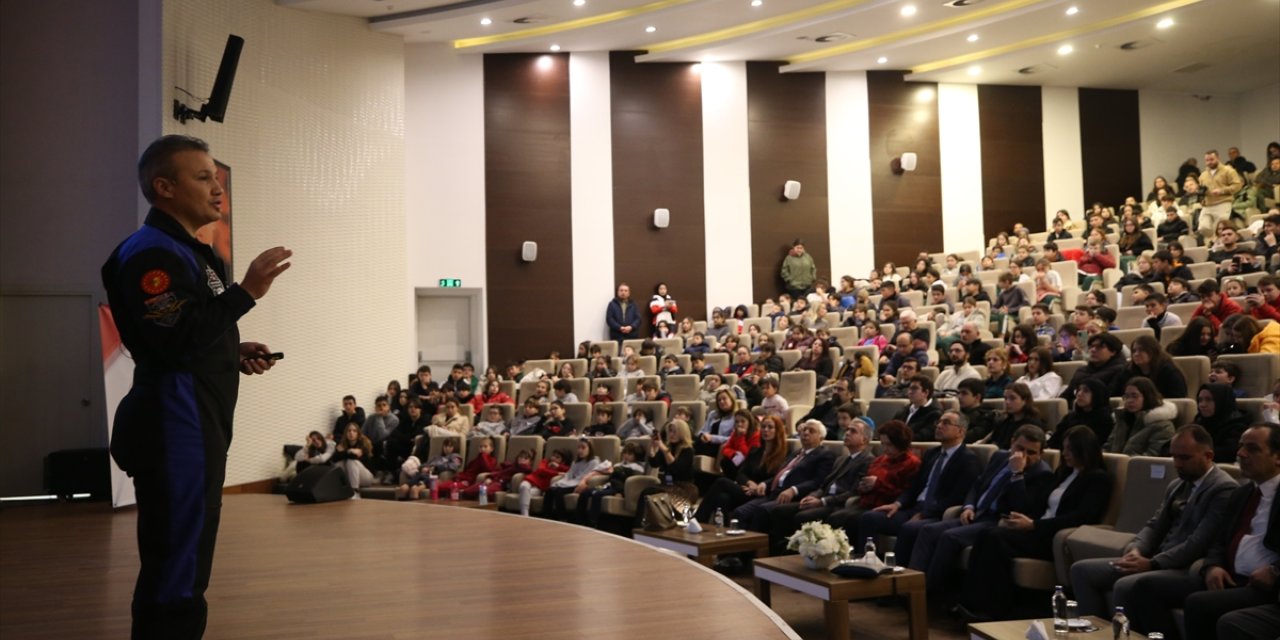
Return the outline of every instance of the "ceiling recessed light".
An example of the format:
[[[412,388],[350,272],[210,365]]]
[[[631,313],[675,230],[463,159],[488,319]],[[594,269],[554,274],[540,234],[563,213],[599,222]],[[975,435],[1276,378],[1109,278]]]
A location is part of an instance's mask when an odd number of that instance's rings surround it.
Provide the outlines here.
[[[884,64],[888,62],[888,58],[884,56],[880,56],[876,61],[878,64]]]
[[[982,70],[980,66],[976,65],[969,67],[967,71],[970,76],[976,76],[981,74]]]
[[[1171,27],[1174,25],[1174,21],[1171,17],[1167,17],[1160,20],[1155,26],[1159,29],[1166,29]]]
[[[979,40],[979,35],[975,33],[976,34],[970,34],[966,39],[967,41],[971,43],[976,42]]]
[[[648,26],[644,29],[646,33],[652,33],[657,31],[655,30],[657,30],[655,26]]]
[[[915,15],[918,9],[913,5],[908,4],[901,8],[900,13],[903,17],[909,17]]]
[[[1078,7],[1072,6],[1065,10],[1066,15],[1071,16],[1076,15],[1079,11]]]
[[[586,4],[586,0],[574,0],[573,3],[574,6],[579,7],[583,6]]]
[[[561,50],[561,46],[557,44],[553,44],[549,47],[551,52],[557,52]]]
[[[1064,44],[1057,49],[1057,53],[1060,55],[1067,55],[1073,52],[1074,50],[1073,46],[1069,44]]]
[[[480,20],[480,24],[483,26],[487,26],[492,24],[492,20],[488,17],[485,17]]]
[[[752,0],[751,5],[753,7],[759,7],[763,5],[763,0]]]

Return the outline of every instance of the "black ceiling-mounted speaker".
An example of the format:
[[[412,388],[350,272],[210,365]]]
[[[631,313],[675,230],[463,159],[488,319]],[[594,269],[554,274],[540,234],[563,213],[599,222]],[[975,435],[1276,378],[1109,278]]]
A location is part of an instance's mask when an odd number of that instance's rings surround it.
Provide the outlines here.
[[[192,118],[204,121],[208,118],[216,122],[223,122],[244,41],[240,36],[229,35],[210,96],[197,112],[174,99],[174,117],[183,123]]]

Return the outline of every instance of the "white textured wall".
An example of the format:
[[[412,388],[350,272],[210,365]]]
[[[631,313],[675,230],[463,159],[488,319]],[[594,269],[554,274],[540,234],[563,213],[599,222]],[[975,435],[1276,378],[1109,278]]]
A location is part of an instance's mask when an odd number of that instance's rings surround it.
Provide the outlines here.
[[[1196,98],[1189,94],[1144,90],[1139,90],[1139,119],[1143,184],[1142,194],[1132,194],[1141,199],[1149,192],[1156,176],[1163,176],[1168,180],[1175,180],[1179,166],[1189,157],[1195,157],[1203,169],[1203,153],[1209,149],[1217,149],[1225,159],[1228,147],[1240,145],[1240,128],[1237,116],[1239,109],[1237,96],[1232,94],[1215,94],[1207,101]]]
[[[465,287],[486,286],[485,233],[485,188],[483,82],[483,58],[477,55],[460,55],[447,43],[406,44],[404,54],[405,199],[406,197],[409,283],[414,287],[436,287],[440,278],[461,278]]]
[[[826,74],[827,150],[829,227],[833,282],[846,274],[864,278],[875,266],[874,261],[868,99],[866,74],[862,72],[831,72]]]
[[[1239,105],[1239,146],[1243,154],[1262,169],[1261,161],[1265,156],[1265,146],[1271,142],[1280,140],[1280,82],[1238,95]]]
[[[1078,89],[1073,87],[1042,87],[1042,136],[1044,152],[1045,196],[1044,214],[1046,222],[1052,219],[1055,212],[1060,209],[1065,209],[1075,218],[1080,218],[1085,208],[1083,185],[1083,164]]]
[[[413,359],[405,238],[404,55],[400,37],[372,33],[363,20],[281,8],[266,0],[167,0],[164,5],[163,70],[165,104],[175,97],[174,84],[201,95],[211,86],[228,32],[247,39],[224,124],[165,121],[165,132],[196,135],[209,141],[216,157],[231,166],[236,277],[258,252],[280,243],[294,250],[293,267],[240,323],[243,339],[264,342],[288,356],[270,375],[243,380],[226,482],[231,485],[273,477],[280,468],[280,444],[301,441],[309,429],[328,429],[342,394],[353,393],[367,406],[385,381],[409,372]]]
[[[984,246],[983,203],[980,126],[977,84],[939,84],[937,88],[937,110],[939,121],[939,140],[941,159],[941,183],[944,250],[948,252],[975,250]]]
[[[574,311],[574,328],[575,344],[607,335],[607,327],[598,300],[611,299],[616,284],[614,278],[614,250],[611,127],[611,104],[609,56],[607,52],[573,53],[569,58],[570,92],[572,227],[572,275],[576,301],[592,300],[592,304],[576,304]]]
[[[704,212],[706,252],[707,302],[705,312],[708,319],[712,308],[739,304],[754,300],[751,276],[751,234],[746,70],[744,62],[703,62],[701,67],[703,142]]]

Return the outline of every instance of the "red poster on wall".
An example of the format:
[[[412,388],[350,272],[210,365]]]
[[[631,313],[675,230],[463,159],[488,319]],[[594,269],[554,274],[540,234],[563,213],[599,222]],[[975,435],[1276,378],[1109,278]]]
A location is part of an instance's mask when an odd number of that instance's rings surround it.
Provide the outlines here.
[[[196,238],[212,247],[215,251],[224,261],[227,267],[227,274],[231,281],[235,281],[235,273],[232,257],[232,208],[230,167],[222,162],[215,160],[217,171],[217,179],[224,192],[220,206],[221,220],[206,225],[197,231]]]

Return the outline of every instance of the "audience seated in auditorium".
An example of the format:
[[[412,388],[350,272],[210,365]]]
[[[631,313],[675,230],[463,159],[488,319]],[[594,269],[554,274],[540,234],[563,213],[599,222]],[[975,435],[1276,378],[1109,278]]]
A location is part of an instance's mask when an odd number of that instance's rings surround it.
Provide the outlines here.
[[[998,420],[995,411],[983,403],[985,388],[984,382],[976,378],[960,381],[956,393],[956,399],[961,413],[965,416],[967,423],[965,438],[966,444],[974,444],[988,437]]]
[[[980,466],[977,457],[964,443],[966,420],[959,411],[946,411],[938,420],[936,433],[940,446],[931,448],[924,454],[919,472],[910,486],[894,501],[866,512],[857,521],[856,529],[847,521],[846,530],[855,547],[867,539],[882,535],[897,535],[893,550],[901,564],[909,565],[916,537],[922,526],[941,520],[947,508],[961,504],[965,495],[980,473]]]
[[[895,420],[901,420],[911,428],[913,433],[913,440],[919,442],[929,442],[936,441],[935,426],[942,413],[939,403],[933,398],[934,386],[932,380],[923,375],[914,375],[909,381],[907,392],[908,405],[900,410],[894,417]]]
[[[584,438],[579,440],[575,452],[575,457],[569,468],[560,476],[552,481],[549,487],[544,492],[541,515],[549,519],[564,520],[570,515],[565,506],[564,497],[571,493],[581,494],[589,488],[589,480],[596,475],[607,475],[611,470],[611,463],[600,459],[594,452],[594,448],[590,440]]]
[[[985,361],[988,373],[985,383],[985,389],[984,398],[993,399],[1003,397],[1005,389],[1014,382],[1009,374],[1010,359],[1008,350],[1004,348],[993,348],[988,351]]]
[[[336,450],[336,446],[333,440],[327,438],[318,431],[311,431],[307,437],[306,444],[295,453],[294,458],[296,465],[295,470],[299,474],[309,466],[327,464]]]
[[[968,347],[965,343],[958,341],[952,343],[947,349],[949,362],[947,367],[940,371],[935,382],[935,389],[941,392],[954,392],[961,381],[969,379],[978,379],[980,376],[976,369],[969,363]]]
[[[1174,357],[1203,355],[1212,359],[1217,357],[1217,328],[1207,317],[1194,317],[1188,323],[1182,334],[1169,345],[1168,352]]]
[[[1092,430],[1099,442],[1106,442],[1115,426],[1115,418],[1110,402],[1110,392],[1108,387],[1102,380],[1094,378],[1085,378],[1075,390],[1073,408],[1066,414],[1050,434],[1049,449],[1060,449],[1065,435],[1070,428],[1077,426],[1084,426]]]
[[[417,500],[433,480],[437,480],[438,476],[446,472],[453,473],[459,471],[462,466],[462,458],[458,452],[460,441],[457,437],[446,437],[441,444],[440,456],[429,458],[430,438],[424,437],[419,444],[414,453],[401,469],[396,497],[400,499],[407,497]],[[365,486],[353,483],[351,487]]]
[[[1032,349],[1028,355],[1023,376],[1019,377],[1015,382],[1027,385],[1031,391],[1033,400],[1046,400],[1059,397],[1064,385],[1062,379],[1054,370],[1054,363],[1052,355],[1048,348],[1042,346]]]
[[[1221,463],[1231,463],[1235,462],[1241,436],[1249,424],[1249,419],[1237,406],[1236,395],[1230,385],[1217,382],[1210,382],[1201,386],[1196,395],[1197,405],[1197,413],[1191,422],[1205,428],[1212,436],[1214,443],[1214,459]]]
[[[538,435],[541,431],[541,426],[543,419],[541,404],[535,398],[529,398],[524,402],[522,412],[515,416],[511,421],[508,434],[512,436],[527,435]]]
[[[1104,332],[1089,336],[1087,341],[1088,357],[1087,364],[1076,370],[1061,396],[1071,402],[1076,387],[1086,378],[1100,379],[1113,395],[1118,395],[1124,384],[1124,377],[1127,367],[1122,351],[1123,346],[1120,340],[1110,333]]]
[[[474,446],[478,447],[478,454],[449,480],[438,483],[437,490],[442,494],[457,489],[460,494],[466,494],[471,488],[476,487],[480,475],[491,473],[497,470],[498,464],[494,454],[494,441],[492,437],[482,437]]]
[[[1170,442],[1176,476],[1169,484],[1162,501],[1146,524],[1124,548],[1124,555],[1116,558],[1098,558],[1076,561],[1070,568],[1071,582],[1080,613],[1108,618],[1115,605],[1132,611],[1133,595],[1151,589],[1152,582],[1171,576],[1184,575],[1194,562],[1204,557],[1212,540],[1219,534],[1228,504],[1228,496],[1239,486],[1231,476],[1214,464],[1214,442],[1207,431],[1195,424],[1181,427]],[[1112,592],[1112,607],[1106,604],[1106,592]]]
[[[600,524],[604,497],[622,494],[628,477],[645,473],[644,454],[641,445],[629,441],[623,445],[620,461],[611,465],[607,473],[607,479],[604,483],[594,487],[589,486],[580,492],[576,505],[575,521],[580,524],[598,528]],[[601,469],[600,474],[605,474]]]
[[[345,395],[342,400],[342,408],[340,413],[335,420],[330,436],[336,440],[341,438],[348,424],[353,422],[362,427],[366,418],[365,410],[361,407],[357,406],[356,398],[352,395]]]
[[[1034,489],[1023,483],[1011,483],[1006,493],[1030,506],[1029,512],[1011,511],[999,526],[983,529],[975,539],[960,599],[960,613],[969,619],[1015,618],[1016,614],[1012,569],[1014,559],[1019,557],[1049,559],[1053,557],[1053,539],[1058,530],[1099,522],[1107,507],[1112,488],[1112,482],[1104,466],[1101,446],[1091,430],[1078,426],[1066,433],[1061,463],[1049,491],[1030,492]]]
[[[1162,329],[1166,327],[1177,326],[1182,326],[1182,320],[1178,315],[1168,312],[1168,300],[1165,295],[1158,292],[1154,292],[1147,295],[1143,302],[1147,315],[1141,326],[1152,329],[1156,341],[1160,340]]]
[[[769,482],[763,495],[746,501],[734,510],[733,517],[740,521],[741,526],[751,531],[768,532],[770,523],[769,513],[778,506],[796,501],[818,488],[820,483],[831,471],[835,457],[832,451],[821,445],[827,429],[815,419],[801,423],[797,428],[800,447]]]
[[[1131,595],[1131,607],[1127,609],[1133,629],[1143,633],[1161,632],[1172,638],[1180,631],[1174,619],[1174,609],[1183,608],[1185,639],[1216,637],[1215,628],[1229,612],[1276,603],[1277,576],[1280,572],[1280,500],[1275,499],[1276,488],[1280,481],[1280,430],[1273,425],[1258,424],[1247,430],[1241,438],[1238,464],[1245,483],[1230,493],[1221,527],[1210,542],[1203,566],[1198,573],[1181,572],[1155,576]],[[1260,509],[1258,504],[1269,504],[1269,509]]]
[[[1126,380],[1140,376],[1150,379],[1161,396],[1167,398],[1188,398],[1188,390],[1184,375],[1156,338],[1143,335],[1134,339],[1130,348],[1130,367],[1119,379]]]
[[[963,507],[958,517],[933,522],[922,527],[908,564],[910,568],[925,572],[928,592],[933,595],[943,595],[949,585],[965,548],[972,546],[982,530],[999,526],[1002,516],[1012,513],[1030,513],[1034,506],[1030,502],[1031,497],[1046,492],[1046,485],[1053,482],[1052,469],[1041,458],[1045,445],[1045,432],[1035,425],[1023,425],[1014,432],[1010,449],[994,452],[982,473],[969,489],[961,503]],[[1018,489],[1009,490],[1015,484],[1024,485]]]
[[[873,457],[867,448],[869,436],[869,426],[865,420],[857,418],[851,408],[846,407],[841,410],[841,421],[845,424],[843,441],[847,454],[839,457],[827,475],[818,482],[817,486],[800,499],[777,505],[766,513],[770,524],[771,547],[781,553],[785,548],[786,539],[805,522],[822,520],[844,506],[846,502],[857,495],[857,488],[866,474]]]
[[[885,374],[880,377],[875,394],[877,398],[904,398],[908,397],[910,381],[919,374],[921,368],[916,360],[906,360],[899,368],[896,375]]]
[[[518,488],[520,516],[529,516],[532,498],[540,496],[550,487],[553,479],[569,470],[569,462],[571,455],[568,450],[558,449],[553,451],[530,473],[524,476]]]

